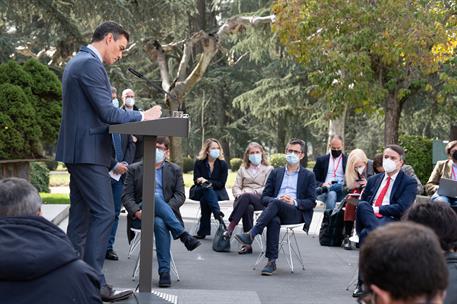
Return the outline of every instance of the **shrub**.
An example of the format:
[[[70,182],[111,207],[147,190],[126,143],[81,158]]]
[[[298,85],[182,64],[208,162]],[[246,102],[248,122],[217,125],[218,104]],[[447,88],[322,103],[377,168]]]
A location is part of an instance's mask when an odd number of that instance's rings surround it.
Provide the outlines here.
[[[277,154],[272,154],[270,157],[270,164],[275,168],[276,168],[287,165],[286,164],[286,161],[285,154],[281,153],[275,153]]]
[[[47,168],[51,171],[55,171],[56,170],[58,166],[58,162],[56,161],[50,160],[52,161],[49,161],[45,162]]]
[[[242,159],[238,158],[232,158],[230,161],[231,171],[234,172],[238,171],[243,161]]]
[[[31,162],[30,179],[31,183],[38,191],[39,192],[44,192],[48,193],[50,192],[49,187],[49,171],[45,164],[44,164],[40,162]]]
[[[426,183],[433,169],[432,158],[432,140],[428,138],[419,136],[408,136],[404,135],[400,137],[399,144],[405,149],[407,150],[405,163],[411,165],[413,168],[417,177],[421,180],[422,184]]]
[[[194,160],[190,157],[188,156],[183,158],[183,172],[186,173],[191,172],[193,170],[194,166]]]

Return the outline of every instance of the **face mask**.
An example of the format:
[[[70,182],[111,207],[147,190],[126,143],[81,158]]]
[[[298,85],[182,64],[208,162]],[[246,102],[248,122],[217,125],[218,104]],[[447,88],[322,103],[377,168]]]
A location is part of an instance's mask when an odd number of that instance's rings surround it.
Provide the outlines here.
[[[157,149],[156,147],[156,163],[159,163],[163,161],[165,157],[165,152],[161,149]]]
[[[333,158],[335,158],[339,157],[342,153],[342,151],[340,150],[333,150],[332,148],[331,153]]]
[[[452,155],[453,160],[457,162],[457,150],[453,152]]]
[[[135,103],[135,99],[133,98],[126,98],[125,103],[127,106],[132,107]]]
[[[250,154],[249,156],[249,160],[252,164],[256,166],[260,164],[262,159],[262,155],[260,154]]]
[[[357,168],[356,169],[356,170],[360,176],[361,175],[364,173],[365,167],[366,166],[362,166]]]
[[[289,153],[287,154],[286,155],[286,160],[288,164],[293,165],[297,164],[300,160],[298,156],[294,153]]]
[[[220,150],[218,149],[211,149],[209,153],[210,157],[214,159],[215,159],[219,158],[220,154]]]
[[[116,98],[112,100],[112,104],[116,107],[119,107],[119,100]]]
[[[383,159],[383,167],[386,173],[390,173],[395,171],[396,169],[396,162],[390,159],[390,158],[388,159]]]

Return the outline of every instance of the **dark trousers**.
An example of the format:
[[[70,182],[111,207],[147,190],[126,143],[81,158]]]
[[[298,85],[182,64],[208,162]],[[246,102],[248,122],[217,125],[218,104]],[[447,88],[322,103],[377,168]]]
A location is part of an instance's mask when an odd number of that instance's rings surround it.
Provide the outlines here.
[[[370,232],[381,226],[396,220],[392,218],[385,216],[381,218],[377,218],[374,213],[372,205],[367,202],[363,201],[358,204],[357,208],[356,219],[356,230],[359,237],[359,245],[362,246],[364,240]]]
[[[238,224],[241,219],[243,223],[243,231],[247,232],[251,230],[253,226],[253,212],[258,210],[262,210],[265,208],[261,202],[261,197],[259,194],[251,193],[242,193],[237,199],[234,207],[232,212],[229,217],[229,220],[231,223]]]
[[[263,211],[256,223],[251,232],[253,236],[258,234],[262,234],[264,228],[267,227],[266,251],[265,256],[270,260],[274,260],[278,258],[278,249],[281,224],[295,224],[303,222],[303,213],[295,207],[277,199],[275,199],[269,203],[267,207]]]
[[[215,217],[220,214],[220,207],[218,202],[218,198],[217,194],[213,189],[203,188],[202,191],[203,191],[202,195],[200,199],[201,214],[199,230],[198,230],[197,234],[201,236],[210,235],[211,233],[211,213],[213,213]]]
[[[118,181],[117,181],[113,179],[111,181],[111,185],[113,196],[115,215],[115,216],[111,231],[109,238],[107,250],[112,250],[115,240],[117,229],[118,228],[119,216],[121,208],[121,198],[123,187],[123,180],[122,178]]]
[[[109,238],[114,218],[114,207],[110,177],[108,173],[108,168],[100,165],[80,164],[66,164],[70,175],[70,202],[69,221],[67,230],[67,234],[73,245],[80,256],[86,263],[93,267],[98,274],[101,286],[107,285],[102,270]]]

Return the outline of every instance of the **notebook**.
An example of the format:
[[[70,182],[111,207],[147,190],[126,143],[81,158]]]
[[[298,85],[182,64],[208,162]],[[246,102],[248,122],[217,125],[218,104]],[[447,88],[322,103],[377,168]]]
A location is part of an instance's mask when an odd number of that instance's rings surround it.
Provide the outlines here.
[[[441,178],[440,181],[438,190],[438,194],[442,196],[446,196],[452,198],[457,198],[457,181],[455,180],[445,178]]]

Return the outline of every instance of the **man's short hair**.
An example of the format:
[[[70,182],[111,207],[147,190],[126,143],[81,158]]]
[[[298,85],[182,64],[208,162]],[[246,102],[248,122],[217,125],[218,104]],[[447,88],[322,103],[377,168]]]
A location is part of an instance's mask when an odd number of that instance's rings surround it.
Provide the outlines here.
[[[129,40],[129,33],[119,24],[115,22],[111,21],[107,21],[102,23],[95,29],[95,30],[92,37],[92,42],[97,42],[103,40],[106,35],[110,33],[114,34],[113,35],[114,40],[118,40],[120,36],[124,36],[128,42]]]
[[[385,149],[390,149],[394,151],[400,155],[400,159],[403,160],[404,160],[405,156],[405,151],[401,146],[394,144],[390,144],[385,147]]]
[[[162,144],[165,145],[165,146],[168,151],[170,145],[170,141],[169,137],[165,136],[158,136],[156,140],[157,145],[158,144]]]
[[[448,282],[448,272],[445,260],[436,235],[432,230],[424,226],[408,222],[391,223],[375,230],[368,235],[361,249],[359,261],[359,267],[362,278],[368,289],[373,284],[385,291],[389,292],[393,299],[402,300],[413,299],[420,296],[425,296],[429,299],[433,298],[446,289]]]
[[[330,136],[330,138],[329,142],[330,144],[332,140],[335,139],[339,139],[342,143],[344,142],[342,136],[341,136],[337,134],[334,134]]]
[[[0,179],[0,217],[34,216],[38,215],[41,207],[41,199],[36,188],[24,179],[11,177],[13,178]]]
[[[115,87],[111,86],[111,93],[113,94],[117,94],[117,89]]]
[[[134,93],[134,91],[132,89],[128,88],[126,90],[125,88],[122,92],[122,96],[121,94],[122,99],[125,99],[126,95],[130,92]]]
[[[440,243],[442,249],[447,252],[453,249],[457,249],[457,215],[448,204],[441,202],[435,202],[430,201],[426,202],[413,204],[403,217],[403,220],[414,222],[429,227],[435,232],[439,239]]]
[[[290,140],[286,146],[286,150],[289,145],[300,145],[301,151],[303,153],[305,153],[305,142],[303,140],[295,138],[294,138]]]

